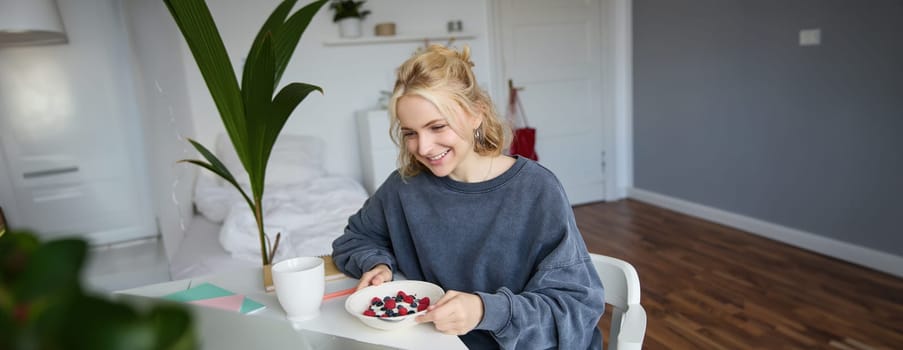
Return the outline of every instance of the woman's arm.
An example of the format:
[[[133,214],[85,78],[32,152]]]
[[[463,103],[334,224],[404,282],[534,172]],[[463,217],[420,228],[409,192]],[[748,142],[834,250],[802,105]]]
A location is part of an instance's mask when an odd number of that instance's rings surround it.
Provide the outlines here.
[[[483,299],[484,313],[482,321],[475,329],[489,330],[501,347],[509,349],[526,347],[534,348],[587,349],[593,341],[598,321],[604,310],[604,298],[602,285],[587,254],[567,266],[546,266],[536,272],[523,292],[516,294],[504,287],[493,293],[476,293]]]
[[[333,259],[340,271],[352,277],[359,278],[379,265],[387,265],[389,272],[388,279],[391,279],[391,271],[395,270],[395,259],[392,253],[391,244],[385,219],[383,207],[378,192],[374,196],[367,200],[359,211],[350,217],[343,235],[337,238],[333,243]]]

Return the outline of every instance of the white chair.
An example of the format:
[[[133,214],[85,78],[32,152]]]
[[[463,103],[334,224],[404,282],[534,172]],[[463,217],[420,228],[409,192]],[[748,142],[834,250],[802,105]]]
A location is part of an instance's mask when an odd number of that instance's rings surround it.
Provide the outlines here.
[[[640,302],[640,284],[637,272],[631,264],[616,258],[595,254],[590,254],[591,258],[605,289],[605,302],[611,306],[612,316],[610,332],[608,339],[608,350],[618,350],[641,349],[646,329],[646,313]]]

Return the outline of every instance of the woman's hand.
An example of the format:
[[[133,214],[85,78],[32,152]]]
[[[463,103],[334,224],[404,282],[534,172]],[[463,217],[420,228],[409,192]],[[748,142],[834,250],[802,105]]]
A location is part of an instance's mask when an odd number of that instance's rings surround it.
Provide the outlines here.
[[[356,291],[371,285],[379,285],[384,282],[391,281],[393,276],[392,272],[388,266],[384,264],[379,264],[373,268],[369,271],[363,274],[358,285],[357,284]]]
[[[444,334],[461,335],[466,334],[476,327],[483,318],[484,309],[482,298],[475,294],[465,293],[454,291],[448,291],[436,304],[429,307],[426,314],[416,317],[417,323],[433,322],[436,329]]]

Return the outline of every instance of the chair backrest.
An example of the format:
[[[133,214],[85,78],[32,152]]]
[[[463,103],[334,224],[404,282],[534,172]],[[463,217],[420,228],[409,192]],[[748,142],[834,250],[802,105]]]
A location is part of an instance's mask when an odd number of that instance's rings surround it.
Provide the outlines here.
[[[616,258],[595,254],[590,254],[594,265],[605,289],[605,302],[611,306],[612,316],[608,350],[616,350],[641,349],[646,327],[646,314],[640,302],[640,284],[637,272],[631,264]]]

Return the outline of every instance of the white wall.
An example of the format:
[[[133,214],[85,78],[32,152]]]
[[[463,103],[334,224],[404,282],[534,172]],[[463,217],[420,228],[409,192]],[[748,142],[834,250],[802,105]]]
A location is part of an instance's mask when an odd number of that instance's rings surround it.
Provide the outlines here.
[[[145,139],[150,146],[145,154],[151,174],[150,186],[159,228],[163,236],[164,248],[168,258],[172,257],[183,237],[193,214],[192,202],[195,177],[199,167],[177,161],[184,159],[195,158],[195,152],[185,138],[194,136],[194,128],[190,113],[186,80],[182,71],[181,38],[164,3],[158,0],[125,0],[124,9],[131,44],[129,60],[132,64],[132,70],[141,113]]]
[[[326,140],[325,165],[329,172],[361,179],[361,172],[354,112],[376,107],[380,90],[391,90],[394,82],[394,70],[423,43],[389,43],[352,46],[325,46],[324,41],[338,38],[338,26],[331,21],[333,13],[326,5],[317,15],[302,38],[294,57],[285,71],[281,85],[294,81],[309,83],[323,87],[325,94],[312,94],[298,107],[283,132],[316,135]],[[472,49],[476,75],[481,84],[487,89],[491,86],[489,66],[489,44],[487,24],[487,0],[444,1],[440,0],[407,1],[403,0],[371,0],[363,6],[373,12],[364,22],[364,35],[372,36],[374,24],[384,22],[395,22],[397,34],[445,33],[447,20],[462,20],[464,31],[477,34],[475,39],[457,41],[456,45],[468,44]],[[208,5],[218,26],[228,52],[240,79],[241,64],[259,27],[279,1],[211,0]],[[198,141],[209,147],[213,146],[216,135],[225,130],[188,48],[180,37],[184,75],[187,79],[191,116]],[[309,1],[301,0],[297,6],[304,6]]]

